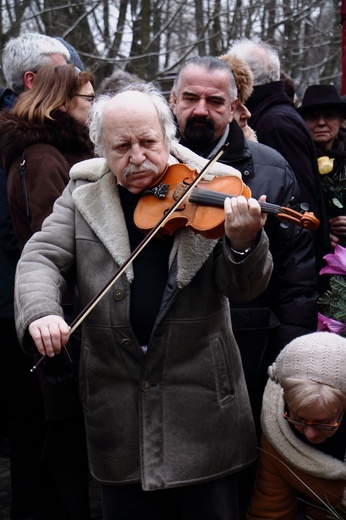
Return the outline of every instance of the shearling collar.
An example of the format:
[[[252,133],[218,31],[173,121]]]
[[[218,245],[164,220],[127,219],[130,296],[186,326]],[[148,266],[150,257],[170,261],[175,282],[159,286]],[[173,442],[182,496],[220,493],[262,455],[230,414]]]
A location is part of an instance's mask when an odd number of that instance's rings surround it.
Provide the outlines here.
[[[268,440],[280,455],[291,464],[310,475],[331,480],[346,480],[346,461],[341,461],[328,455],[309,445],[303,442],[295,436],[286,420],[283,417],[284,410],[283,391],[280,385],[269,379],[267,383],[263,397],[263,402],[261,419],[262,429],[264,434]],[[346,499],[346,489],[345,491],[345,501]]]
[[[76,207],[88,224],[108,250],[118,265],[123,266],[131,254],[129,240],[115,177],[108,167],[105,159],[97,158],[78,163],[72,167],[70,174],[71,180],[78,181],[73,193],[73,197]],[[187,285],[207,260],[218,242],[218,240],[207,239],[190,230],[184,229],[175,233],[175,239],[170,258],[170,267],[176,255],[178,263],[178,273],[177,278],[178,286],[182,288]],[[206,161],[189,150],[185,149],[178,144],[175,152],[179,159],[184,158],[184,162],[191,167],[202,167]],[[239,177],[240,173],[230,167],[216,163],[211,172],[222,175],[233,174]],[[129,281],[133,281],[133,270],[131,264],[125,272]],[[177,158],[171,155],[169,159],[169,164],[177,163]]]

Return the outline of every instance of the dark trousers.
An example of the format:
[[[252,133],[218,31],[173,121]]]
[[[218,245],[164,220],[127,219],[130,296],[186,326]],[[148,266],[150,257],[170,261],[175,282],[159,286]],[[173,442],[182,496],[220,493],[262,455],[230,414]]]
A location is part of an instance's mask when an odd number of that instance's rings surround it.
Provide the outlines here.
[[[119,486],[101,486],[102,494],[103,520],[226,520],[239,520],[238,497],[238,486],[237,475],[232,475],[209,482],[166,490],[144,492],[139,484]]]
[[[0,374],[1,412],[4,425],[3,429],[9,440],[12,496],[11,519],[16,520],[31,518],[39,520],[60,520],[61,518],[75,520],[90,520],[88,489],[89,477],[83,416],[81,408],[80,414],[61,420],[47,422],[44,410],[42,393],[36,373],[30,372],[34,360],[23,352],[17,338],[13,319],[0,318],[0,329],[4,339],[0,352]]]
[[[11,515],[12,519],[33,515],[41,511],[40,490],[45,481],[41,477],[41,452],[46,431],[46,425],[41,394],[37,378],[30,371],[32,364],[32,359],[23,352],[18,342],[13,319],[0,318],[0,324],[2,336],[4,340],[0,351],[1,383],[1,393],[3,400],[3,408],[2,412],[6,427],[6,433],[9,439],[12,494],[12,508]]]

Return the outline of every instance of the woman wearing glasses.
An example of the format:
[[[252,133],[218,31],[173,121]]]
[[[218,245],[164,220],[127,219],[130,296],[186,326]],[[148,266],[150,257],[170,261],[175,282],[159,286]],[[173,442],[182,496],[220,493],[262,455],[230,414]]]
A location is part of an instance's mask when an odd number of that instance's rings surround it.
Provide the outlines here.
[[[54,202],[61,194],[69,180],[69,170],[75,163],[94,157],[93,150],[86,124],[89,111],[94,97],[93,76],[90,72],[77,70],[73,65],[48,65],[41,68],[35,76],[32,88],[19,96],[12,111],[2,111],[0,115],[0,145],[4,167],[8,177],[8,197],[13,226],[21,249],[33,233],[40,230],[44,220],[52,211]],[[42,455],[42,471],[52,475],[54,484],[51,497],[47,497],[50,507],[56,510],[57,518],[90,520],[88,489],[89,480],[82,408],[78,398],[77,382],[74,371],[57,357],[42,370],[38,370],[32,377],[38,376],[43,401],[35,405],[35,410],[42,408],[42,414],[30,415],[30,420],[38,433],[36,441]],[[66,320],[73,313],[75,287],[72,286],[65,303]],[[79,342],[72,339],[75,365],[78,359]]]
[[[330,159],[330,171],[324,174],[321,179],[326,198],[331,234],[331,239],[333,247],[338,244],[345,246],[346,242],[346,134],[343,127],[346,116],[346,104],[341,98],[334,85],[312,85],[307,88],[300,107],[296,109],[303,118],[310,132],[315,145],[318,157],[326,157]]]
[[[268,371],[270,376],[264,393],[261,419],[263,434],[260,451],[258,472],[253,495],[247,516],[248,520],[262,519],[293,520],[300,518],[324,519],[331,518],[346,518],[346,418],[344,413],[346,406],[346,339],[330,332],[316,332],[295,339],[284,348]]]
[[[51,213],[53,204],[60,195],[69,180],[69,170],[76,163],[94,156],[86,124],[88,115],[94,96],[94,78],[90,72],[84,71],[77,73],[74,65],[64,65],[54,66],[48,65],[40,69],[35,78],[32,88],[19,96],[12,111],[3,111],[0,115],[0,148],[5,169],[8,175],[8,196],[14,227],[21,249],[34,232],[40,230],[43,220]]]

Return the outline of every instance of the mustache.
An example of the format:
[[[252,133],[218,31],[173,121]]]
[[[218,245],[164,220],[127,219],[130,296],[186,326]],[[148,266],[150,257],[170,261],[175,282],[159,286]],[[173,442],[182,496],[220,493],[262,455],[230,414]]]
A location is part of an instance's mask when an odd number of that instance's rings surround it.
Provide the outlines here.
[[[210,128],[214,129],[214,125],[213,121],[205,116],[190,116],[192,117],[188,118],[186,125],[187,126],[195,124],[203,124]]]
[[[126,179],[131,175],[140,172],[146,171],[150,171],[154,173],[154,174],[158,174],[158,167],[154,164],[149,161],[146,161],[139,166],[137,166],[132,164],[125,167],[123,171],[122,172],[122,176]]]

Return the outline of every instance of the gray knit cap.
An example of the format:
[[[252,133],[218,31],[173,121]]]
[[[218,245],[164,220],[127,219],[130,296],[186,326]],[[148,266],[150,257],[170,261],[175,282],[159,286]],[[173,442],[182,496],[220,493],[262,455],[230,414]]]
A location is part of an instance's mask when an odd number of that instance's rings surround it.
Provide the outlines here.
[[[71,62],[78,67],[80,71],[84,71],[84,65],[76,49],[69,43],[61,37],[57,36],[54,36],[54,38],[62,43],[68,50],[70,54]]]
[[[280,384],[284,380],[288,378],[295,378],[306,379],[331,386],[346,393],[346,339],[334,333],[328,332],[315,332],[294,339],[281,351],[276,360],[268,369],[268,374],[271,379]]]

